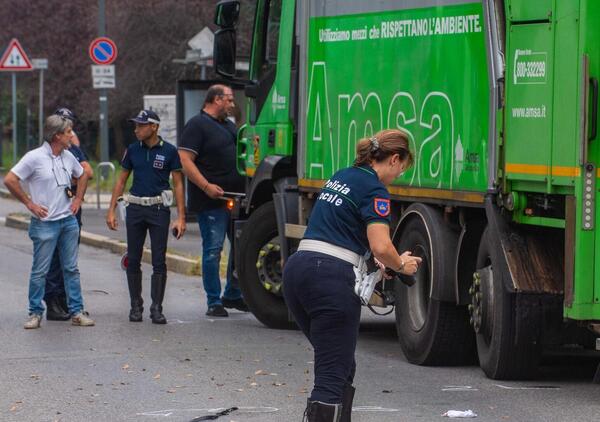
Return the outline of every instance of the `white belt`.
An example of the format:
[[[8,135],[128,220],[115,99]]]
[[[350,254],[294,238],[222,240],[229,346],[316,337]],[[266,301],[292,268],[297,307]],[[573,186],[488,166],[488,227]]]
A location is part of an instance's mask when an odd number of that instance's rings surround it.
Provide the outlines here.
[[[129,203],[134,204],[145,206],[150,206],[160,204],[164,203],[163,202],[162,196],[146,197],[138,197],[130,194],[128,195],[124,195],[124,199]]]
[[[298,251],[309,251],[323,253],[343,260],[351,264],[356,267],[361,267],[362,263],[364,263],[363,257],[356,253],[347,249],[322,241],[311,239],[302,239],[299,244]]]

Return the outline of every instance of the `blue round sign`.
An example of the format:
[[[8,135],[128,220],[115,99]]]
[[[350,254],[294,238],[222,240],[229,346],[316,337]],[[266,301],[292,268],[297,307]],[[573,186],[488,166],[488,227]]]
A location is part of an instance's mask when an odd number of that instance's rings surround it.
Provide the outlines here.
[[[115,43],[110,38],[104,37],[99,37],[92,41],[89,48],[89,54],[91,59],[97,64],[101,65],[105,65],[113,63],[117,56],[117,48]]]

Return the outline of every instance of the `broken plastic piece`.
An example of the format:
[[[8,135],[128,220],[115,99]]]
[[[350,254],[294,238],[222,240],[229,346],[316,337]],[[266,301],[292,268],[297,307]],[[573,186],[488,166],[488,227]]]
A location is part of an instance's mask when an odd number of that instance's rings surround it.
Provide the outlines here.
[[[222,416],[225,416],[239,409],[237,408],[239,407],[232,407],[219,412],[218,412],[213,415],[210,415],[198,417],[191,420],[190,422],[197,422],[209,420],[215,420]]]

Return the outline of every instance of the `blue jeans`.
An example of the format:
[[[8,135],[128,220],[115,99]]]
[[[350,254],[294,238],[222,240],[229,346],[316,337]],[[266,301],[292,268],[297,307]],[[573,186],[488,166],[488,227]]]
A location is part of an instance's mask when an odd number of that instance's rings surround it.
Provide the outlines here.
[[[45,279],[50,267],[54,251],[58,249],[64,277],[64,283],[68,302],[69,312],[73,315],[83,311],[83,300],[81,295],[80,276],[77,265],[78,255],[78,248],[79,226],[74,215],[55,221],[43,221],[32,217],[29,229],[29,236],[33,242],[33,261],[29,284],[29,313],[42,315],[45,310],[42,303],[45,291]]]
[[[44,300],[46,302],[51,299],[58,297],[62,297],[66,296],[64,285],[64,281],[58,248],[54,252],[50,268],[46,276],[46,282]],[[76,217],[79,227],[79,234],[81,231],[82,222],[81,219],[81,207],[75,217]],[[80,234],[78,237],[78,244],[80,241]]]
[[[221,282],[219,274],[221,254],[226,233],[231,242],[229,226],[230,220],[230,212],[222,208],[204,210],[197,214],[197,219],[199,224],[202,240],[202,276],[204,288],[207,296],[207,302],[209,307],[214,305],[221,304]],[[227,267],[226,284],[223,297],[232,300],[239,299],[242,297],[237,278],[233,274],[233,253],[230,252]]]

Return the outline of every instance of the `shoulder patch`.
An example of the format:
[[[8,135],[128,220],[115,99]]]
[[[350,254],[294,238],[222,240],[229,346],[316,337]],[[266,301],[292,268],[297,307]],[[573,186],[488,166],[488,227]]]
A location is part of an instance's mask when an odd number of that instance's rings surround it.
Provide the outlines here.
[[[390,205],[390,201],[389,199],[381,198],[374,198],[374,209],[376,213],[380,216],[385,217],[389,216],[391,209]]]

